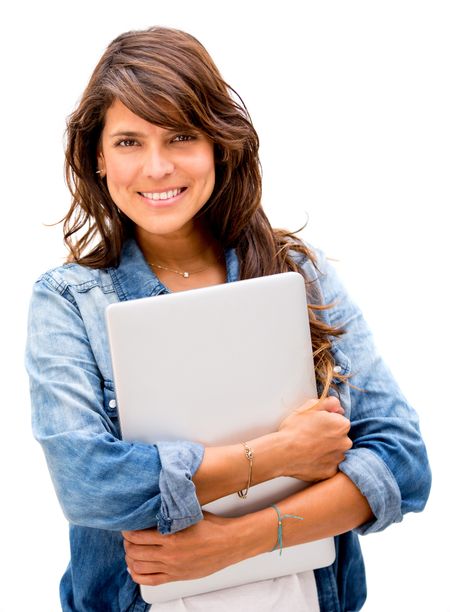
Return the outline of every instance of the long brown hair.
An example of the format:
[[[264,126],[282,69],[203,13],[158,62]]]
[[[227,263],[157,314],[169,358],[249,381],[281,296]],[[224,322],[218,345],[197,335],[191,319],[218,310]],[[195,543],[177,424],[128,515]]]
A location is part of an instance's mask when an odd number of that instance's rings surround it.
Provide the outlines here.
[[[212,195],[200,212],[213,235],[224,248],[235,247],[240,264],[240,278],[244,279],[293,270],[302,273],[298,258],[307,258],[314,263],[314,255],[299,238],[288,232],[272,228],[261,206],[262,179],[258,153],[259,141],[246,107],[238,95],[223,79],[205,48],[193,36],[175,29],[154,27],[144,31],[134,31],[122,34],[109,45],[95,69],[77,108],[67,121],[66,178],[72,197],[72,204],[64,220],[64,240],[70,251],[69,260],[94,268],[117,266],[124,240],[133,235],[133,224],[113,203],[105,183],[96,173],[98,146],[107,110],[115,100],[119,100],[134,113],[152,124],[171,129],[194,129],[204,132],[214,143],[216,179]],[[332,338],[343,331],[328,326],[315,313],[323,307],[310,297],[309,315],[317,381],[326,395],[332,382],[334,361],[330,351]],[[308,288],[313,286],[312,279],[306,279]]]

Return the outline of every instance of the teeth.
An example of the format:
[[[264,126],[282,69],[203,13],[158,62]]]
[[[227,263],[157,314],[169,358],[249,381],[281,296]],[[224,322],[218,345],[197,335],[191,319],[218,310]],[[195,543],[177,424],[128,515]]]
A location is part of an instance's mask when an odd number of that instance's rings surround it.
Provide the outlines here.
[[[158,200],[164,200],[172,198],[176,196],[181,193],[182,189],[180,188],[176,188],[178,189],[170,190],[167,192],[143,192],[142,195],[147,198],[153,200],[157,201]]]

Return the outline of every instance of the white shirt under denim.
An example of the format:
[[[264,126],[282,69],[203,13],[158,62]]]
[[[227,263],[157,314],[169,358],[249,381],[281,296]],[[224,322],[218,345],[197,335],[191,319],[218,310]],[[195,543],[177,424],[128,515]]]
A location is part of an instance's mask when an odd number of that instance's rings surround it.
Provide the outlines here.
[[[281,577],[240,586],[168,602],[152,605],[151,612],[256,612],[320,612],[314,572],[310,571],[300,574]]]

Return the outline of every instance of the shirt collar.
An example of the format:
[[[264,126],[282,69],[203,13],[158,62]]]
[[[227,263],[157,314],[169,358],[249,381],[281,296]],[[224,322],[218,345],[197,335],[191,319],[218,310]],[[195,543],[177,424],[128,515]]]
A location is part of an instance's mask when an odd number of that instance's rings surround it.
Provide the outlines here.
[[[142,298],[170,292],[162,283],[146,261],[144,256],[135,239],[127,239],[124,244],[119,265],[115,268],[109,268],[108,270],[120,301]],[[233,282],[239,280],[239,263],[235,250],[230,248],[225,251],[225,258],[227,277],[227,282]]]

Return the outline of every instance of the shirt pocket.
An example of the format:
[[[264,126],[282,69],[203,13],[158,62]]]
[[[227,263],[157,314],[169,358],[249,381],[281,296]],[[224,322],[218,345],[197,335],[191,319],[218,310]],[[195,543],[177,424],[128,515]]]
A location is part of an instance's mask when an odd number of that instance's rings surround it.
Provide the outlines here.
[[[337,396],[345,412],[345,417],[350,418],[351,412],[351,397],[350,393],[351,375],[351,361],[347,355],[339,348],[333,344],[331,350],[335,363],[334,369],[335,375],[332,382],[335,387],[331,389],[330,393]],[[346,379],[341,379],[342,376],[349,377]]]
[[[114,384],[111,380],[104,380],[103,395],[104,410],[107,417],[108,425],[111,433],[116,437],[121,439],[120,425],[118,416],[117,403]]]

